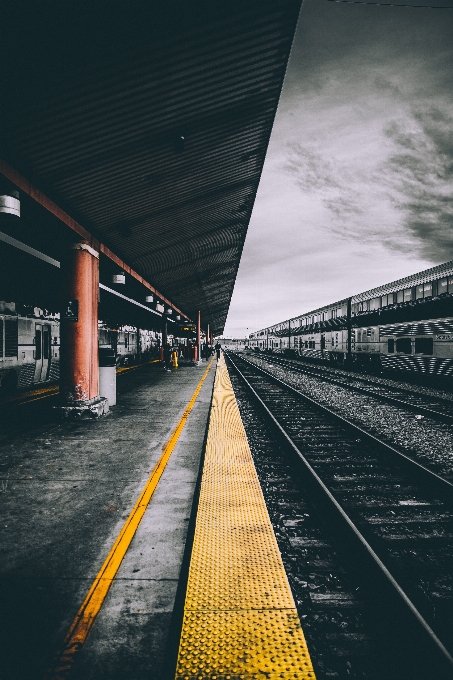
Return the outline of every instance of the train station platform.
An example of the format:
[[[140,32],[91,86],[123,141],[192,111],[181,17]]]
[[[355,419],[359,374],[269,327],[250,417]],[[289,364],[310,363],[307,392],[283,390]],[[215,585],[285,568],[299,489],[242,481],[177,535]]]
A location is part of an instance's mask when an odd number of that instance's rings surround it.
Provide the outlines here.
[[[314,679],[314,675],[307,647],[259,484],[224,359],[163,374],[155,364],[131,373],[119,391],[118,404],[107,417],[92,421],[55,423],[2,439],[2,490],[2,562],[0,582],[2,601],[2,677],[8,679],[59,679],[197,680]]]
[[[146,365],[118,376],[118,404],[103,419],[74,422],[55,422],[49,414],[51,404],[35,427],[11,430],[1,441],[1,522],[0,611],[1,677],[7,680],[42,680],[51,667],[48,677],[95,678],[159,678],[162,670],[194,494],[205,437],[215,370],[204,362],[201,366],[173,369],[171,374],[162,371],[160,364]],[[113,570],[97,577],[109,555],[111,568],[119,567],[109,591],[99,587],[88,611],[71,639],[62,644],[94,582],[109,586]],[[163,453],[171,454],[148,507],[144,498],[138,512],[146,510],[138,528],[136,503],[145,488],[150,493],[150,478]],[[44,409],[45,399],[23,407],[31,419],[30,407]],[[125,544],[114,545],[128,522]]]

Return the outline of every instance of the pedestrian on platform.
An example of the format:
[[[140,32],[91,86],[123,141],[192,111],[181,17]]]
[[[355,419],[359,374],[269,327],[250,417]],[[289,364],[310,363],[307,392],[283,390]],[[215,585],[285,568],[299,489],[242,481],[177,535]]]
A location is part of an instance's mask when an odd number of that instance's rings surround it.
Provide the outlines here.
[[[221,345],[218,341],[215,346],[215,348],[217,359],[218,361],[220,358]]]
[[[164,348],[164,370],[168,372],[171,372],[171,366],[170,368],[171,360],[171,349],[170,344],[167,343]]]

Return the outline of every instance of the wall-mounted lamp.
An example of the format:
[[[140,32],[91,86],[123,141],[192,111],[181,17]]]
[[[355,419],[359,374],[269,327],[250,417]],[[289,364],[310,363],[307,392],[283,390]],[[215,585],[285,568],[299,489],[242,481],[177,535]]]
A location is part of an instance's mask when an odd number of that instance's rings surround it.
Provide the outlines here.
[[[167,315],[171,315],[173,312],[172,308],[167,308],[166,313]]]
[[[112,283],[117,284],[125,284],[126,280],[125,273],[123,272],[119,272],[121,273],[115,274],[112,277]]]
[[[161,312],[159,313],[164,313],[164,306],[160,304],[157,301],[156,306],[156,311]]]
[[[145,301],[148,303],[152,303],[154,300],[154,296],[152,295],[148,295],[145,297]]]
[[[176,315],[176,320],[179,321],[181,320],[181,316],[180,315]]]
[[[11,215],[15,217],[20,217],[20,208],[19,191],[15,190],[8,190],[10,191],[0,194],[0,213]]]

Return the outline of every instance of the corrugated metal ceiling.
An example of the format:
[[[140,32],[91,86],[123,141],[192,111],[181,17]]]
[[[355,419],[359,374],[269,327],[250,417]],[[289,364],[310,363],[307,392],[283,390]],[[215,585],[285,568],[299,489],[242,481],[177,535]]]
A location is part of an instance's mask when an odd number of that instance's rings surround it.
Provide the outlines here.
[[[188,2],[111,4],[78,5],[69,12],[60,2],[47,22],[43,10],[17,11],[8,17],[11,26],[3,26],[5,57],[11,66],[3,78],[3,92],[8,92],[3,129],[6,160],[35,183],[193,319],[200,308],[204,327],[208,322],[217,333],[223,330],[300,8],[300,0],[277,0],[256,2]]]

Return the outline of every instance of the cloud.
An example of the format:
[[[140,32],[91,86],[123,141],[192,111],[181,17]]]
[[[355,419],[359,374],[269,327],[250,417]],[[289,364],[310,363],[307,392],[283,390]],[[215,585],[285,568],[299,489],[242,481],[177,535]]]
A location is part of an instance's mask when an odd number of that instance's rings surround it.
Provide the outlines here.
[[[384,133],[394,144],[394,151],[382,168],[387,186],[395,206],[403,214],[403,224],[417,244],[421,255],[435,262],[445,261],[453,257],[453,118],[449,111],[438,105],[414,107],[411,118],[392,120],[386,127]]]
[[[353,160],[349,157],[341,160],[342,149],[334,149],[335,141],[331,141],[326,133],[324,144],[319,146],[291,143],[287,145],[287,157],[279,169],[289,175],[302,194],[307,204],[317,202],[322,208],[325,217],[319,226],[329,237],[345,244],[359,244],[363,246],[385,241],[386,248],[399,252],[407,250],[407,232],[398,221],[399,215],[395,210],[380,176],[383,172],[378,167],[380,157],[376,150],[371,154],[368,148],[359,147]],[[373,142],[375,149],[379,148],[379,138]],[[378,157],[376,162],[369,159]]]
[[[294,177],[299,187],[304,191],[320,191],[336,187],[340,188],[333,163],[325,159],[319,150],[296,143],[289,142],[286,146],[289,152],[286,162],[283,164],[282,169]]]
[[[319,149],[302,145],[297,143],[288,143],[289,154],[286,161],[282,166],[282,170],[291,175],[300,189],[304,192],[318,194],[324,206],[334,215],[336,219],[344,222],[350,220],[352,216],[358,216],[363,213],[363,209],[359,204],[356,193],[351,187],[351,173],[347,166],[331,159],[326,158],[326,154]]]

